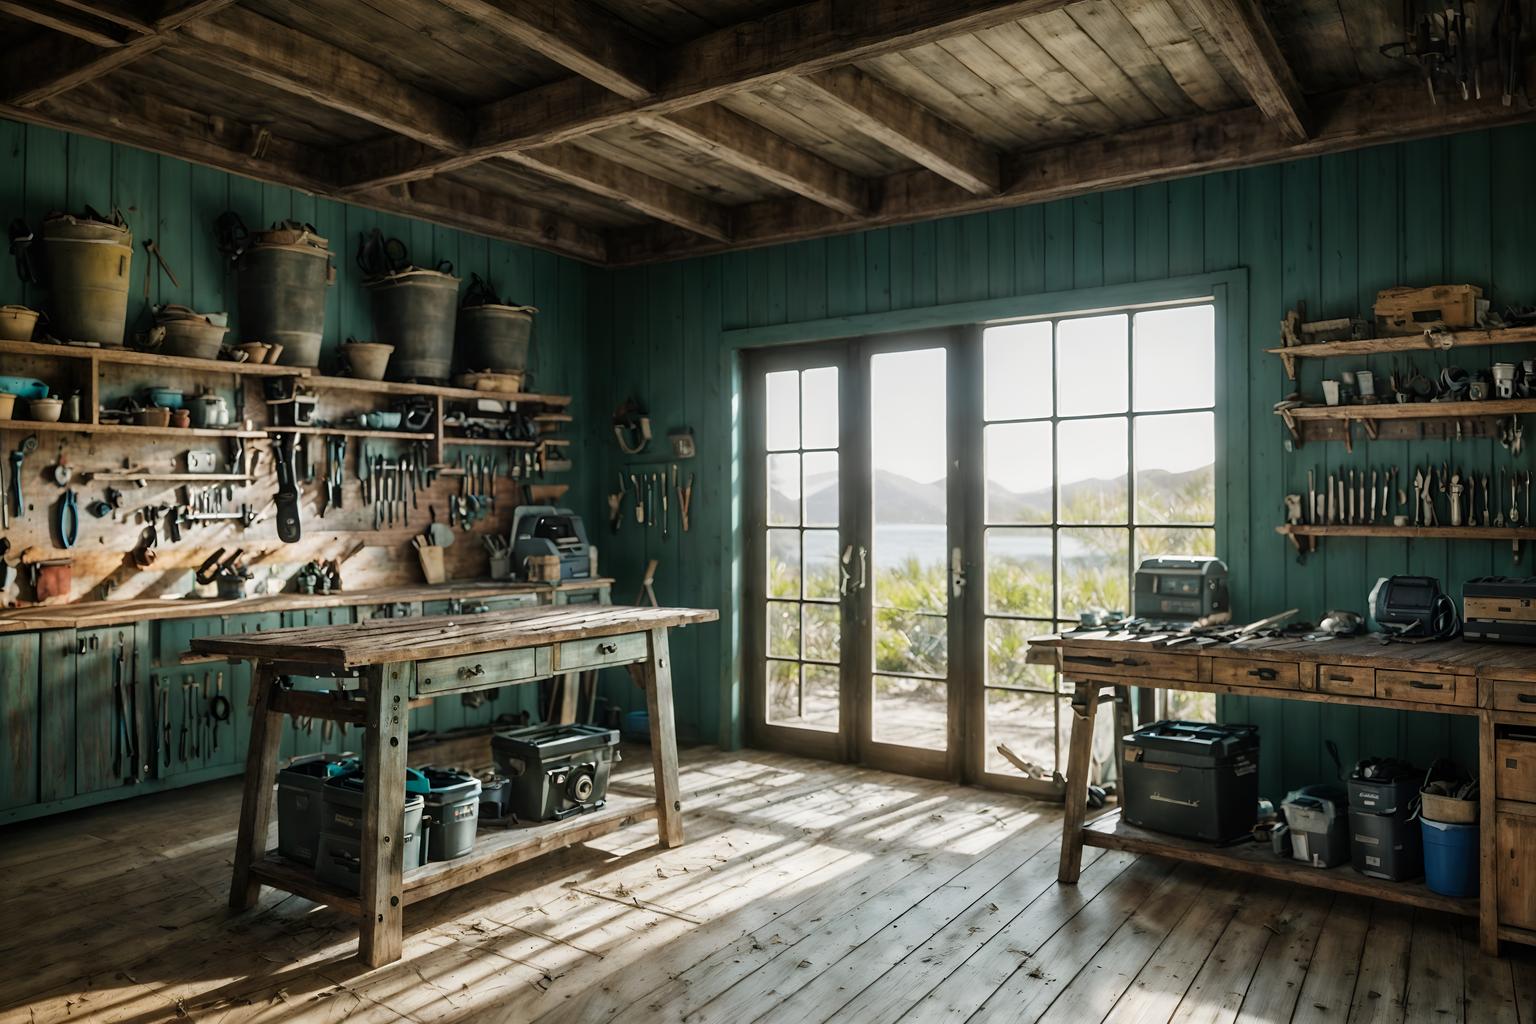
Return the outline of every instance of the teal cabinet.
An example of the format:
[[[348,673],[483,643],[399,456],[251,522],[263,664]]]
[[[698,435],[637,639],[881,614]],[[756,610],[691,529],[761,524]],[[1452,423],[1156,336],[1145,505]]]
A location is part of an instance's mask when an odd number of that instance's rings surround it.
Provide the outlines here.
[[[144,709],[148,701],[148,685],[140,685],[139,678],[146,678],[139,660],[139,629],[134,623],[125,625],[75,631],[75,745],[76,795],[86,795],[121,786],[143,776],[147,764],[148,740]],[[140,755],[135,764],[134,745]]]
[[[284,727],[280,753],[283,758],[321,753],[359,752],[363,733],[360,727],[345,727],[341,724],[312,720],[297,721],[290,716]],[[282,627],[345,625],[355,621],[355,613],[351,607],[300,610],[282,613]],[[356,681],[294,676],[290,680],[295,689],[324,692],[341,685],[355,686]]]
[[[58,629],[35,634],[39,650],[38,673],[39,686],[38,709],[38,802],[47,804],[76,796],[76,661],[77,639],[74,629]]]
[[[40,800],[40,714],[41,692],[39,666],[40,645],[39,634],[32,633],[0,636],[0,735],[4,738],[0,751],[0,810],[31,804]]]

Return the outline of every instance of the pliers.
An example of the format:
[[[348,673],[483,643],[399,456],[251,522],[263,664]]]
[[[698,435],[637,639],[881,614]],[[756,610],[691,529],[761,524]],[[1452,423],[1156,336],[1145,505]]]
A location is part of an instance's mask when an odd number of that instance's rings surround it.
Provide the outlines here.
[[[66,550],[73,548],[78,540],[80,524],[80,515],[76,493],[72,488],[66,488],[59,501],[56,512],[56,523],[61,547]]]

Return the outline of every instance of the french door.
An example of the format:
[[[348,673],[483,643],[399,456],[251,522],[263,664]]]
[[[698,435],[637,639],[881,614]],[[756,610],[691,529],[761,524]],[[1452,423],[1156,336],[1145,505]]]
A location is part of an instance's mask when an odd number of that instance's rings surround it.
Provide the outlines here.
[[[755,745],[933,777],[959,776],[959,619],[952,611],[962,593],[960,482],[956,475],[956,413],[949,384],[965,351],[958,328],[748,354],[745,379],[748,419],[745,428],[749,734]]]

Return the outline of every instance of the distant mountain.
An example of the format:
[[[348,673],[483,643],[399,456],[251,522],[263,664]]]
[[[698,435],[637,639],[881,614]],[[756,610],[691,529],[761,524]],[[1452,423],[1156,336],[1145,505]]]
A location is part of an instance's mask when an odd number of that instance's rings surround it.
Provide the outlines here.
[[[887,471],[876,471],[875,496],[883,521],[913,524],[942,524],[945,520],[945,489],[943,481],[924,483]],[[1015,493],[993,482],[988,486],[989,518],[997,522],[1049,520],[1052,497],[1051,489]],[[1169,501],[1190,486],[1202,473],[1201,469],[1175,474],[1163,470],[1144,470],[1140,482],[1140,499],[1144,505],[1166,495]],[[811,475],[805,482],[807,506],[812,521],[830,522],[837,511],[836,476],[832,474]],[[1099,503],[1115,499],[1124,491],[1125,477],[1110,479],[1092,479],[1065,485],[1062,500],[1068,504],[1084,501]],[[770,500],[777,506],[782,502],[792,506],[792,499],[775,490]]]

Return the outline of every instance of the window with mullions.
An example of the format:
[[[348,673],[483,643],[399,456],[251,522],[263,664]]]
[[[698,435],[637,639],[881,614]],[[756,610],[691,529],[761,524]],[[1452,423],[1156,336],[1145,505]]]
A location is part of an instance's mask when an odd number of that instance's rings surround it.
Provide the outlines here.
[[[1163,554],[1214,554],[1215,543],[1214,307],[1207,303],[998,325],[984,331],[986,748],[988,771],[1013,772],[996,750],[998,743],[1049,771],[1063,768],[1068,714],[1057,697],[1057,679],[1050,668],[1024,664],[1027,638],[1076,623],[1079,613],[1092,608],[1129,611],[1133,568],[1142,557]],[[1200,717],[1202,695],[1181,695],[1174,713]]]

